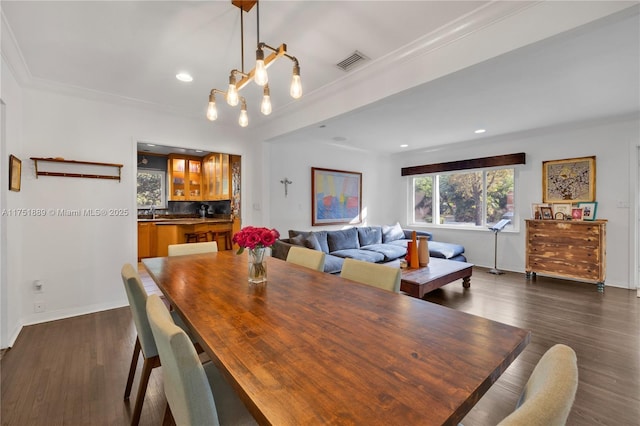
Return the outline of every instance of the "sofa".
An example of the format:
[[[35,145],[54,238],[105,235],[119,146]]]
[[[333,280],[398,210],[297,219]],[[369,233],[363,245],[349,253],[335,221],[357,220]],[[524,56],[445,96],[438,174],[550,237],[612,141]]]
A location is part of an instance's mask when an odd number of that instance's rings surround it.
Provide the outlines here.
[[[411,239],[413,231],[404,229],[398,223],[394,225],[356,227],[340,230],[303,231],[289,230],[289,239],[278,239],[272,247],[272,256],[285,260],[291,246],[296,245],[322,251],[326,254],[324,272],[336,274],[340,272],[345,258],[351,258],[368,262],[381,263],[392,262],[405,256],[407,252],[407,244]],[[424,231],[416,231],[417,236],[426,236],[429,241],[429,256],[457,261],[466,261],[463,245],[433,241],[431,233]]]

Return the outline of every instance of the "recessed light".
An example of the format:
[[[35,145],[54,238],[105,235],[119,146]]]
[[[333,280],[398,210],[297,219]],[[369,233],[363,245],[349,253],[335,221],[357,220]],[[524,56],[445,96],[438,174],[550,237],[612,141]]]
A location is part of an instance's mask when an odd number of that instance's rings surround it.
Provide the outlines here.
[[[183,82],[189,82],[193,81],[193,77],[190,74],[183,72],[179,73],[176,76],[177,79]]]
[[[201,153],[204,151],[200,150],[195,150],[196,153]]]
[[[400,146],[401,148],[405,148],[408,147],[408,144],[401,144]]]
[[[478,129],[473,132],[476,134],[481,134],[486,132],[486,129]]]
[[[147,143],[146,145],[150,147],[152,147],[157,146],[155,144]]]

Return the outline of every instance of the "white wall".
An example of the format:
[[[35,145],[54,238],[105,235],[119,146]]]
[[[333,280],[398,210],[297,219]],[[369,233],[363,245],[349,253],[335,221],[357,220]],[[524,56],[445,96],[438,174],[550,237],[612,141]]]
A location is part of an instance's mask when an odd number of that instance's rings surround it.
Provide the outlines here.
[[[242,219],[245,224],[262,221],[260,215],[246,208],[252,201],[253,188],[261,179],[261,158],[247,141],[248,137],[235,128],[225,128],[207,121],[90,100],[39,90],[19,88],[3,65],[3,101],[6,94],[9,151],[23,159],[22,192],[3,194],[7,199],[7,206],[46,210],[46,216],[8,217],[8,298],[2,301],[2,308],[15,307],[15,312],[9,311],[8,340],[1,343],[3,347],[12,343],[22,325],[77,315],[127,304],[119,272],[124,262],[135,262],[137,257],[137,232],[135,203],[136,141],[144,141],[173,146],[225,152],[243,156],[243,202]],[[71,160],[81,160],[124,164],[121,181],[40,176],[36,180],[34,167],[30,157],[61,157]],[[125,217],[65,217],[51,213],[58,209],[126,209],[130,214]],[[44,280],[44,293],[33,292],[33,283],[35,279]],[[45,303],[45,313],[34,313],[35,301]]]
[[[599,122],[578,123],[560,128],[543,129],[521,134],[495,138],[487,138],[427,152],[411,152],[396,156],[393,161],[396,169],[403,167],[522,152],[526,152],[526,165],[517,166],[516,220],[519,232],[502,232],[498,238],[498,268],[524,273],[525,261],[525,234],[524,219],[530,218],[530,203],[542,202],[542,161],[596,155],[596,181],[597,219],[607,219],[607,272],[606,285],[628,288],[636,286],[629,275],[631,241],[630,228],[630,186],[631,176],[628,157],[631,147],[635,145],[640,137],[637,117],[625,117]],[[481,266],[492,267],[494,262],[493,253],[493,234],[488,230],[468,231],[438,228],[431,228],[435,240],[459,243],[465,246],[467,256],[470,262]],[[396,203],[404,208],[404,224],[408,219],[408,178],[395,178],[395,184],[400,190],[396,191]]]
[[[13,192],[8,190],[8,175],[7,168],[9,155],[13,154],[23,160],[23,167],[26,163],[22,143],[22,113],[23,105],[22,92],[2,57],[1,70],[1,87],[0,98],[4,103],[5,122],[2,130],[2,145],[0,152],[2,176],[0,180],[0,206],[3,212],[0,218],[1,287],[0,298],[0,346],[4,348],[16,337],[20,329],[21,309],[21,293],[17,284],[22,280],[21,256],[23,220],[19,217],[9,214],[22,207],[24,192]]]
[[[315,167],[358,172],[362,173],[363,224],[378,224],[395,222],[401,219],[401,212],[388,202],[389,194],[396,189],[389,184],[389,176],[395,174],[399,176],[399,171],[391,168],[387,157],[357,150],[350,150],[318,141],[299,141],[301,142],[275,143],[268,144],[269,173],[267,174],[269,198],[269,225],[279,230],[285,239],[289,229],[306,230],[314,229],[311,224],[311,168]],[[286,177],[293,182],[288,189],[288,197],[284,196],[284,185],[279,182]],[[340,229],[343,225],[315,227],[315,229]]]

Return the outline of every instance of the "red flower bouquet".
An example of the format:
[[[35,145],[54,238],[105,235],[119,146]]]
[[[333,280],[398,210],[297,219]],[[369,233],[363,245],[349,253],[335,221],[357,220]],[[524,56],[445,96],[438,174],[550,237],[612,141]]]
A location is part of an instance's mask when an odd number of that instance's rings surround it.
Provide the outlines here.
[[[255,227],[249,226],[242,229],[234,235],[232,241],[240,246],[236,254],[241,254],[245,248],[252,250],[259,248],[271,247],[280,236],[279,232],[275,229],[270,229],[262,227]]]

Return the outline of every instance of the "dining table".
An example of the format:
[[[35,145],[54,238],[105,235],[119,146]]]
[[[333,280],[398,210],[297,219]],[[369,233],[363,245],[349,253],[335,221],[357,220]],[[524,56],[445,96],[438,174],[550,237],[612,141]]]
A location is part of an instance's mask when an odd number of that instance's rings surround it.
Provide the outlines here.
[[[195,337],[260,425],[457,425],[530,342],[530,331],[452,309],[402,294],[391,292],[270,257],[266,261],[268,281],[258,284],[248,282],[248,262],[246,253],[239,255],[233,251],[144,259],[142,263],[173,309],[177,310]]]

